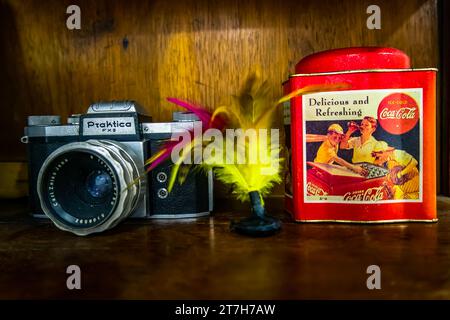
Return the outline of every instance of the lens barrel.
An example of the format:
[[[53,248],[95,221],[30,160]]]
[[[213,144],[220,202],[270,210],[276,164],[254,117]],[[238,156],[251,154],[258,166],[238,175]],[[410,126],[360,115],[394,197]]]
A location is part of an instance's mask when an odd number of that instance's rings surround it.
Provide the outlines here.
[[[143,169],[138,167],[135,160],[135,155],[123,145],[115,141],[103,140],[89,140],[85,142],[73,142],[59,148],[49,155],[42,166],[38,176],[37,189],[42,209],[58,228],[82,236],[104,231],[113,227],[131,214],[136,206],[139,196],[141,187],[140,176]]]

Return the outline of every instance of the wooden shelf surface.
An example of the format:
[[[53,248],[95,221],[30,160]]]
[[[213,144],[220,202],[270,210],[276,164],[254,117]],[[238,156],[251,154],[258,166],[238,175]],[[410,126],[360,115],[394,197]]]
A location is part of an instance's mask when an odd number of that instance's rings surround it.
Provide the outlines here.
[[[148,221],[144,223],[129,221],[104,234],[84,238],[60,231],[46,221],[35,221],[27,215],[26,200],[0,202],[0,299],[37,298],[66,298],[181,299],[327,299],[331,298],[398,299],[450,299],[450,199],[439,198],[438,207],[440,212],[438,223],[421,223],[370,225],[326,224],[301,224],[292,222],[282,210],[281,202],[275,202],[268,207],[284,221],[282,233],[268,238],[249,238],[229,232],[229,221],[246,215],[237,209],[219,211],[209,218],[173,221]],[[66,288],[66,267],[74,264],[80,266],[82,275],[82,289],[71,291]],[[376,264],[381,268],[381,290],[368,290],[366,267]]]

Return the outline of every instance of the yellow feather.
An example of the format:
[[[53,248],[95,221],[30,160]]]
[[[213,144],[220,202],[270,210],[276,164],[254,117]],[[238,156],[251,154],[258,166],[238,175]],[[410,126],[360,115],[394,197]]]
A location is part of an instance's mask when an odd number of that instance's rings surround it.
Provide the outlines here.
[[[181,154],[177,161],[172,168],[171,173],[168,184],[168,191],[171,192],[172,190],[178,174],[179,169],[181,165],[186,158],[191,155],[191,152],[197,143],[198,140],[195,138],[187,144],[183,149]],[[182,183],[183,179],[183,178],[180,177],[179,182]]]
[[[243,120],[240,115],[238,111],[237,113],[236,110],[227,106],[221,106],[214,110],[214,111],[211,117],[210,123],[214,123],[213,122],[219,114],[225,114],[230,120],[234,120],[241,124],[243,123]]]
[[[147,160],[146,160],[145,164],[146,166],[152,163],[163,154],[165,150],[163,149],[161,150],[156,153],[150,158]]]
[[[205,154],[200,168],[207,170],[213,169],[217,179],[228,185],[232,186],[233,192],[240,201],[248,200],[248,193],[252,191],[258,191],[262,197],[268,195],[275,184],[281,182],[280,170],[283,159],[279,159],[280,147],[271,145],[268,135],[265,142],[259,136],[256,141],[248,141],[243,144],[235,144],[235,139],[225,136],[223,145],[217,148],[216,153],[220,152],[224,157],[206,159]],[[265,129],[269,132],[272,127],[273,114],[278,105],[296,96],[315,92],[348,88],[349,86],[341,83],[337,84],[313,85],[298,89],[275,102],[270,99],[270,87],[267,81],[261,81],[260,72],[256,71],[248,77],[239,95],[234,98],[229,106],[222,106],[216,109],[211,118],[211,123],[219,114],[225,114],[229,121],[228,128],[247,130],[252,129],[256,130]],[[174,165],[169,183],[169,191],[171,190],[183,159],[183,157]],[[190,149],[202,142],[196,137],[189,145]],[[263,150],[268,153],[263,155],[270,162],[262,161],[260,157]],[[258,160],[254,163],[249,163],[250,157],[256,155]],[[227,147],[231,144],[233,152],[230,156],[227,152]],[[236,163],[239,158],[245,159],[244,163]]]
[[[278,104],[288,101],[294,97],[301,95],[303,95],[317,92],[335,90],[346,89],[350,87],[350,85],[346,83],[336,83],[334,84],[329,84],[311,85],[297,89],[279,99],[277,103]]]

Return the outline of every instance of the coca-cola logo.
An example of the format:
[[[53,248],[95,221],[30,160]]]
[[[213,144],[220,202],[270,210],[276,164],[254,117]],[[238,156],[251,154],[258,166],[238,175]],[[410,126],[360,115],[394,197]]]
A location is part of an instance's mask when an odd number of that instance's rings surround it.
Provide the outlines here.
[[[413,129],[416,125],[419,119],[419,108],[416,101],[409,95],[402,93],[395,93],[389,95],[382,100],[378,108],[378,120],[381,127],[388,132],[392,134],[403,134]]]
[[[388,108],[384,108],[381,112],[379,118],[380,119],[396,119],[400,120],[405,119],[414,119],[416,114],[417,108],[410,108],[406,107],[398,110],[389,110]]]
[[[359,190],[348,192],[344,194],[344,201],[374,201],[372,202],[383,200],[385,193],[383,192],[384,186],[380,186],[380,187],[369,188],[364,190]]]
[[[311,196],[324,196],[328,194],[327,192],[326,192],[321,188],[315,185],[310,182],[308,182],[307,185],[307,194]]]

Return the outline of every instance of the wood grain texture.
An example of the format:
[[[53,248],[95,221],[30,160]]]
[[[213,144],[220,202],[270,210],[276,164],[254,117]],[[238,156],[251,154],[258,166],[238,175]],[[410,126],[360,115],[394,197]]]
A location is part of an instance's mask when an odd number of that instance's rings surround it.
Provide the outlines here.
[[[25,148],[18,142],[28,115],[56,113],[66,117],[70,114],[84,112],[90,103],[100,100],[121,99],[134,99],[147,107],[155,121],[168,121],[175,107],[164,100],[170,96],[193,100],[213,108],[229,102],[231,95],[237,92],[247,72],[259,65],[273,89],[274,98],[282,94],[281,82],[294,70],[294,66],[302,57],[321,50],[351,46],[392,46],[405,51],[412,59],[413,67],[434,67],[438,65],[437,11],[436,0],[377,1],[382,13],[382,30],[368,30],[366,26],[366,8],[373,2],[353,0],[300,1],[252,0],[145,1],[129,0],[110,1],[102,0],[26,1],[0,0],[0,42],[4,48],[0,52],[0,100],[2,114],[0,121],[1,160],[25,160]],[[82,29],[73,31],[66,29],[66,7],[71,4],[80,5],[82,15]],[[282,113],[279,109],[277,124],[281,123]]]
[[[438,116],[440,129],[440,142],[439,146],[440,170],[441,174],[439,175],[441,179],[440,187],[440,191],[442,195],[450,196],[450,22],[448,18],[450,15],[450,3],[443,0],[439,2],[440,32],[439,31],[441,45],[440,50],[441,59],[440,60],[440,70],[441,84],[439,97],[441,107],[439,110]]]
[[[246,213],[234,210],[229,206],[209,218],[169,221],[126,222],[112,230],[93,237],[80,237],[58,230],[50,222],[28,220],[23,202],[0,202],[0,289],[0,299],[262,299],[450,299],[450,201],[440,198],[440,223],[421,223],[370,225],[328,224],[297,224],[280,211],[270,211],[283,219],[283,229],[279,234],[268,238],[248,238],[229,231],[229,220],[241,218]],[[82,274],[82,290],[66,290],[66,267],[74,264],[80,266]],[[368,276],[365,269],[373,263],[381,267],[381,290],[368,290],[366,284]],[[273,207],[281,207],[274,203]]]

